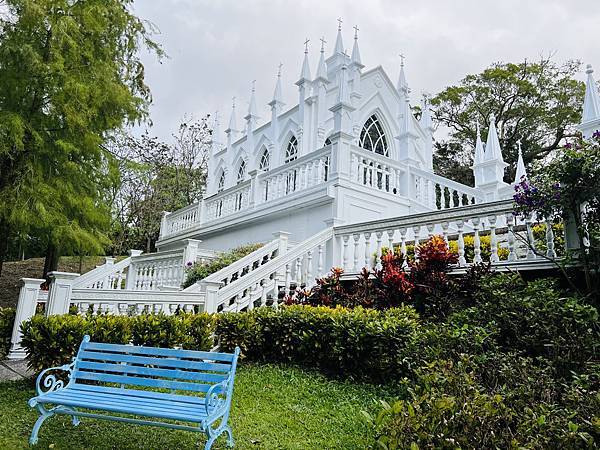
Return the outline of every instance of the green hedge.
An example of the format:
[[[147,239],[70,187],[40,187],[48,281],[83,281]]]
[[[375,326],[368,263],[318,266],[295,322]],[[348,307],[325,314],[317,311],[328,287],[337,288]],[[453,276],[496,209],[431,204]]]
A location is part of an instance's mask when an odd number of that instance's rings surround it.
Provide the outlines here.
[[[0,358],[4,358],[8,354],[10,347],[10,342],[14,323],[15,315],[15,308],[0,308]]]
[[[406,351],[418,326],[418,315],[411,306],[381,311],[360,308],[350,309],[294,305],[276,310],[272,308],[259,308],[246,313],[227,313],[219,315],[216,331],[220,347],[225,351],[230,351],[236,346],[240,346],[245,357],[252,360],[274,362],[291,362],[317,367],[331,373],[375,380],[389,379],[407,372]]]
[[[89,334],[92,341],[122,344],[132,343],[136,345],[155,346],[171,348],[176,347],[200,350],[209,350],[214,346],[212,337],[216,317],[202,312],[201,314],[180,314],[171,316],[161,315],[142,315],[134,317],[103,315],[93,317],[72,315],[50,316],[52,317],[35,316],[23,324],[23,338],[22,343],[27,352],[30,367],[35,370],[61,365],[70,362],[75,355],[84,335]]]

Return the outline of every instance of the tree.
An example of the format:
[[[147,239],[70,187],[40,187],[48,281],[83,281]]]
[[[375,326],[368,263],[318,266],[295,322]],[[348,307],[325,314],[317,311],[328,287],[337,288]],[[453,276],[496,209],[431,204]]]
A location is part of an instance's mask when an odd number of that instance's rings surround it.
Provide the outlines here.
[[[490,115],[494,112],[505,161],[512,165],[508,178],[513,179],[517,157],[517,143],[521,140],[525,164],[542,159],[562,146],[567,138],[576,136],[575,126],[580,122],[585,85],[572,77],[580,68],[579,61],[568,61],[561,66],[548,57],[543,57],[535,64],[527,61],[518,64],[510,63],[494,63],[480,74],[468,75],[457,85],[448,87],[434,97],[431,104],[435,107],[434,120],[449,130],[448,138],[437,144],[438,152],[434,160],[436,169],[442,175],[462,181],[464,177],[464,164],[472,164],[477,122],[481,124],[484,140]]]
[[[152,30],[148,24],[131,13],[132,0],[6,0],[6,14],[0,18],[0,237],[0,264],[5,259],[8,240],[24,234],[39,236],[47,247],[47,269],[55,269],[59,252],[99,252],[108,242],[106,234],[110,219],[110,208],[106,202],[107,182],[110,178],[111,157],[102,147],[108,132],[129,123],[139,122],[147,116],[150,93],[144,81],[144,68],[138,56],[139,48],[146,48],[161,57],[164,53],[150,38]]]
[[[212,131],[208,123],[209,115],[197,121],[186,117],[180,125],[177,133],[173,135],[173,144],[167,144],[145,132],[141,137],[121,135],[112,146],[114,153],[118,155],[120,180],[113,195],[112,253],[121,254],[131,248],[141,248],[148,252],[154,250],[158,236],[163,211],[173,211],[200,200],[204,192],[206,177],[206,167]]]

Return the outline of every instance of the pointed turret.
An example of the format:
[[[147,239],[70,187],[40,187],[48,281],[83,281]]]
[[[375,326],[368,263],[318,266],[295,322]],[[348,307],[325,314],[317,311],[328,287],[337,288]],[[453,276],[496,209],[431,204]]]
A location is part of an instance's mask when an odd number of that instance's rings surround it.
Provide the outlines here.
[[[495,122],[495,115],[492,113],[490,116],[490,121],[486,145],[484,155],[484,161],[489,161],[496,160],[504,164],[504,162],[500,145]]]
[[[600,129],[600,95],[595,81],[593,75],[593,70],[591,65],[587,65],[586,75],[587,73],[586,88],[583,109],[582,121],[578,128],[582,131],[584,138],[590,139],[594,133]]]
[[[342,29],[342,19],[338,17],[338,28],[335,46],[334,49],[334,55],[338,54],[342,54],[344,53],[344,49],[341,31]]]
[[[303,62],[299,79],[296,83],[298,85],[303,82],[307,82],[311,80],[310,69],[309,65],[308,52],[308,47],[309,39],[306,39],[305,44],[304,57]]]
[[[476,129],[476,141],[474,159],[474,163],[475,165],[480,163],[483,161],[484,151],[483,144],[481,139],[480,128],[479,120],[477,118]]]
[[[324,54],[325,50],[324,49],[325,39],[321,37],[321,45],[320,56],[317,71],[316,77],[315,81],[319,81],[328,82],[327,71],[327,67],[325,61]]]
[[[514,182],[515,185],[521,182],[522,178],[527,178],[527,174],[526,169],[523,158],[521,144],[521,143],[520,139],[517,143],[518,147],[518,157]]]
[[[254,120],[258,119],[258,118],[255,95],[255,84],[256,80],[253,80],[252,83],[251,93],[247,115],[245,117],[246,120]]]
[[[358,26],[353,27],[355,31],[354,38],[354,42],[351,57],[351,63],[356,66],[358,66],[361,68],[365,66],[361,63],[361,58],[358,43],[358,33],[359,29]]]
[[[422,111],[420,120],[419,122],[423,131],[429,132],[431,134],[433,133],[434,129],[430,111],[429,100],[426,94],[423,94],[423,98],[421,104]]]
[[[225,131],[227,135],[227,145],[228,149],[231,149],[231,144],[235,139],[238,133],[236,115],[236,107],[235,102],[236,98],[234,96],[232,99],[232,108],[230,117],[228,127]]]
[[[405,58],[403,54],[401,54],[400,57],[401,59],[401,63],[399,76],[398,80],[397,89],[400,93],[408,94],[409,89],[408,84],[406,78],[404,67],[404,58]]]
[[[281,70],[282,64],[280,64],[279,67],[277,75],[276,83],[275,87],[272,101],[268,104],[271,105],[275,104],[283,106],[284,104],[282,95],[281,80]]]
[[[214,116],[213,126],[211,135],[212,147],[212,155],[216,154],[220,149],[220,124],[218,115],[218,111],[215,111]]]
[[[279,135],[279,116],[282,111],[284,104],[282,97],[281,86],[281,72],[282,64],[280,64],[278,70],[276,84],[272,101],[268,103],[271,108],[271,144],[274,149],[278,141]],[[277,164],[276,155],[271,151],[272,157],[272,164]]]

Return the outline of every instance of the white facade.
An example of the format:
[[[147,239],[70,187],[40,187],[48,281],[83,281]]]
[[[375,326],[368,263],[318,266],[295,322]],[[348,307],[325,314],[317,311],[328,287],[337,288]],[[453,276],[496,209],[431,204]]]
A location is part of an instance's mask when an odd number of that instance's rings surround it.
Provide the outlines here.
[[[342,34],[339,28],[334,50],[327,59],[322,45],[314,78],[312,75],[307,48],[296,85],[298,89],[298,103],[286,110],[281,95],[281,72],[277,75],[269,121],[259,126],[254,85],[251,91],[249,107],[242,124],[234,103],[224,137],[219,133],[219,122],[215,121],[214,140],[208,166],[207,192],[203,201],[172,213],[165,213],[158,246],[161,251],[183,247],[185,239],[200,239],[202,248],[221,251],[246,243],[270,241],[273,233],[282,230],[290,233],[290,240],[299,242],[331,225],[349,224],[510,198],[514,192],[512,186],[502,181],[507,164],[503,160],[493,115],[485,147],[478,134],[474,160],[475,187],[466,186],[433,173],[433,128],[427,98],[423,99],[421,120],[412,115],[410,93],[403,62],[395,85],[381,66],[364,71],[356,33],[351,57],[343,52]],[[589,136],[600,121],[600,101],[589,69],[587,90],[583,129]],[[520,156],[518,178],[525,175],[523,162]]]

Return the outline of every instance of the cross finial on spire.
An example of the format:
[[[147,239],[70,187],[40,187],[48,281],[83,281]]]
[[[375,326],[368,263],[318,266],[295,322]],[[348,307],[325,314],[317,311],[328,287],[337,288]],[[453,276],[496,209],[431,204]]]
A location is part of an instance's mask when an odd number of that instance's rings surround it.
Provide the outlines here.
[[[518,151],[519,154],[522,154],[522,139],[518,139],[517,141]]]
[[[324,47],[326,43],[326,41],[324,37],[322,37],[320,38],[321,44],[321,53],[324,53]]]
[[[591,64],[587,64],[586,69],[586,74],[588,74],[588,75],[593,73],[593,69]]]
[[[341,17],[340,17],[337,19],[338,23],[338,31],[341,31],[343,21]]]
[[[280,79],[281,75],[281,71],[283,64],[284,63],[280,63],[278,67],[277,77],[279,77]]]
[[[235,109],[235,106],[236,98],[234,95],[232,98],[232,108]]]
[[[304,53],[307,54],[308,52],[308,44],[310,41],[310,39],[306,38],[305,43],[304,41],[305,49]]]
[[[357,40],[358,38],[358,33],[359,29],[357,25],[356,25],[352,28],[355,30],[354,39]]]
[[[402,53],[400,53],[399,56],[401,59],[401,67],[405,67],[404,66],[405,55]]]
[[[252,87],[251,89],[253,93],[255,92],[255,88],[256,80],[252,80],[251,85],[252,83]]]

